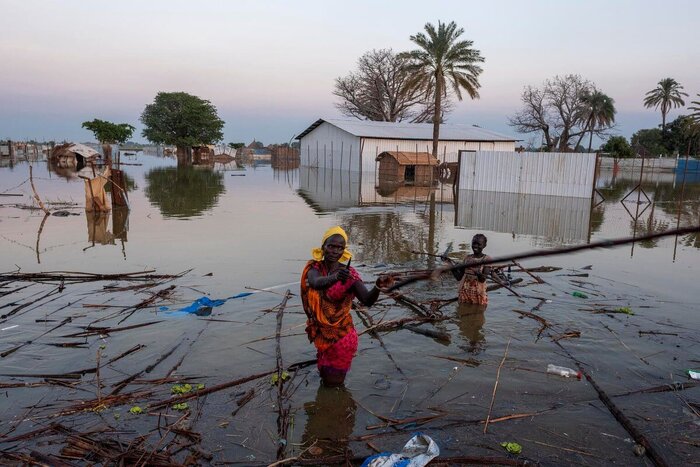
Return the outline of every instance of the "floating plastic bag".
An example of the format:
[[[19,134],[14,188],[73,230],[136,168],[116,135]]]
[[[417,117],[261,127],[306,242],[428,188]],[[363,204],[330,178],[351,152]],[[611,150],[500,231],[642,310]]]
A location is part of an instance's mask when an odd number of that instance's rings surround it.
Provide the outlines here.
[[[171,314],[177,314],[177,312],[183,312],[181,314],[195,314],[203,316],[210,314],[212,308],[223,305],[227,301],[233,299],[246,297],[253,294],[253,292],[246,292],[222,299],[211,299],[205,296],[195,300],[192,304],[174,311],[171,311]],[[169,307],[163,306],[158,309],[161,311],[170,311]]]
[[[363,462],[362,467],[422,467],[426,465],[433,459],[439,455],[440,451],[436,443],[428,436],[421,433],[415,433],[415,435],[406,443],[401,452],[397,454],[389,453],[380,453],[369,457]]]

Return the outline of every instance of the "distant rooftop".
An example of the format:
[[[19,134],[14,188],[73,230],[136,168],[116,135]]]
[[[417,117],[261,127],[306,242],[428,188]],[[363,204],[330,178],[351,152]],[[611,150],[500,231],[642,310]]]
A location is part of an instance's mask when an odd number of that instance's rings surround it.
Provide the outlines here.
[[[433,124],[429,123],[385,122],[362,120],[329,119],[321,118],[315,122],[298,135],[296,139],[300,139],[325,122],[335,126],[355,136],[368,138],[389,139],[420,140],[432,140]],[[513,137],[475,126],[466,124],[440,124],[440,141],[520,141]]]

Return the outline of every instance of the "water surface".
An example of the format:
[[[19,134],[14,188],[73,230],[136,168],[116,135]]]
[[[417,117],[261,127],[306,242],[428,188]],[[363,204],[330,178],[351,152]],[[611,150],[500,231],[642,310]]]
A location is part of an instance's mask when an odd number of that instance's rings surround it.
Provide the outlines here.
[[[639,174],[601,173],[597,202],[459,191],[450,186],[386,188],[363,174],[305,168],[279,169],[268,164],[183,168],[170,159],[141,154],[125,158],[131,208],[100,215],[85,215],[83,180],[48,170],[47,162],[33,162],[35,186],[45,202],[77,203],[66,210],[79,215],[57,217],[12,206],[32,204],[26,161],[0,168],[0,193],[22,193],[22,197],[0,197],[0,252],[4,271],[83,271],[109,273],[151,270],[172,274],[189,271],[185,276],[144,291],[109,292],[103,283],[69,285],[64,291],[0,319],[0,352],[33,340],[2,359],[2,374],[54,374],[94,366],[97,352],[110,359],[140,343],[146,347],[100,371],[104,391],[173,350],[157,368],[140,378],[155,379],[169,374],[209,386],[275,368],[275,313],[266,312],[280,302],[286,286],[227,302],[204,317],[171,312],[204,295],[215,298],[298,281],[301,269],[326,228],[338,224],[348,231],[355,264],[367,282],[386,270],[422,269],[436,265],[435,260],[412,252],[467,254],[471,236],[480,231],[489,237],[486,252],[492,256],[653,232],[700,222],[700,181],[689,176],[685,183],[674,174],[646,174],[641,187],[652,202],[637,204],[637,192],[622,200],[639,182]],[[313,367],[298,371],[289,385],[291,416],[286,455],[293,456],[320,436],[324,456],[347,446],[356,457],[372,452],[361,436],[384,432],[370,442],[382,450],[400,449],[417,425],[399,425],[400,431],[375,426],[383,423],[372,413],[395,419],[445,414],[419,428],[436,439],[445,455],[504,456],[500,441],[519,441],[526,458],[554,464],[645,463],[633,455],[629,436],[602,405],[590,384],[545,375],[548,362],[575,368],[573,360],[554,340],[576,330],[581,337],[558,340],[610,395],[688,380],[683,370],[700,366],[697,284],[700,261],[699,235],[636,243],[625,247],[531,261],[526,266],[557,266],[563,270],[540,274],[547,284],[532,284],[530,277],[511,269],[511,276],[525,279],[518,298],[503,290],[492,292],[485,314],[451,305],[442,308],[447,320],[423,327],[450,335],[449,343],[404,330],[383,334],[381,342],[364,334],[344,391],[323,389]],[[277,449],[276,387],[265,378],[193,401],[193,429],[204,435],[203,447],[213,453],[213,462],[239,461],[244,464],[274,461]],[[697,388],[684,391],[621,396],[613,399],[672,464],[691,461],[697,421]],[[0,402],[0,433],[20,434],[50,422],[47,418],[72,401],[94,398],[97,386],[93,374],[83,376],[80,387],[89,392],[54,385],[9,389]],[[82,413],[59,419],[79,429],[110,427],[128,440],[130,429],[143,434],[154,427],[156,417],[128,415],[128,408],[169,397],[171,383],[155,386],[152,395],[96,413]],[[284,317],[282,351],[286,365],[316,356],[303,333],[304,317],[296,295],[288,303]],[[446,276],[440,281],[415,285],[403,291],[420,302],[456,296],[456,282]],[[82,338],[83,348],[61,348],[47,344],[77,341],[63,336],[82,331],[81,325],[123,326],[159,322],[127,331]],[[3,313],[36,299],[56,285],[35,285],[0,298]],[[375,321],[414,316],[411,310],[386,297],[370,310]],[[120,306],[134,305],[171,285],[177,285],[170,297],[136,312],[121,324]],[[493,424],[483,433],[498,367],[507,350],[491,417],[521,414],[531,415]],[[543,299],[549,300],[536,312],[553,326],[539,334],[540,324],[512,310],[529,311]],[[256,396],[233,416],[237,401],[253,387]],[[36,382],[42,378],[0,376],[1,383]],[[628,306],[635,315],[594,312]],[[1,290],[12,291],[21,284],[6,282]],[[585,292],[589,299],[572,298],[572,291]],[[41,336],[67,317],[72,321]],[[154,433],[148,441],[153,447],[162,436]],[[60,445],[39,449],[57,454]],[[10,443],[2,449],[26,449]],[[354,316],[359,332],[365,326]]]

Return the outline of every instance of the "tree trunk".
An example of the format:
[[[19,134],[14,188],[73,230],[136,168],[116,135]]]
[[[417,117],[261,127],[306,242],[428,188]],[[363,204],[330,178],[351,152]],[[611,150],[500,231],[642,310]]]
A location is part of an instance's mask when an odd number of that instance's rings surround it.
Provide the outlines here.
[[[665,142],[666,138],[665,126],[666,116],[666,112],[662,111],[662,142],[666,143]]]
[[[432,153],[433,157],[437,159],[438,155],[439,131],[440,124],[441,104],[442,95],[441,82],[441,78],[439,74],[440,73],[436,73],[435,94],[435,103],[433,121],[433,142]]]
[[[191,149],[184,146],[176,146],[176,154],[177,158],[178,166],[187,166],[192,165],[191,154]]]
[[[574,147],[574,152],[576,149],[580,144],[582,140],[585,136],[585,134],[589,129],[591,132],[591,137],[593,132],[592,123],[592,116],[589,116],[585,128]],[[590,149],[589,147],[589,151],[590,153]]]
[[[592,144],[593,130],[591,127],[590,132],[590,134],[588,150],[589,154],[591,152]]]
[[[112,148],[111,144],[106,143],[102,143],[103,157],[104,155],[105,164],[111,168],[112,164]]]
[[[549,130],[549,126],[546,126],[543,130],[545,142],[545,146],[548,151],[551,151],[553,144]]]
[[[111,191],[111,195],[112,205],[115,207],[123,207],[128,206],[127,196],[126,189],[126,180],[122,171],[114,168],[111,172],[111,176],[110,179],[112,183]]]

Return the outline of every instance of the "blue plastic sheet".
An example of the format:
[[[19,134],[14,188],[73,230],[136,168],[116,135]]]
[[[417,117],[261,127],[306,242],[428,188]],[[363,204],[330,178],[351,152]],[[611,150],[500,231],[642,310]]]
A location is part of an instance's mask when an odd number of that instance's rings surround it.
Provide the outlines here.
[[[214,299],[204,296],[196,300],[188,306],[171,311],[171,313],[184,315],[185,314],[189,314],[206,315],[210,314],[212,308],[223,305],[228,300],[246,297],[253,294],[253,292],[245,292],[232,296],[223,299]],[[169,307],[160,307],[159,311],[170,311]]]

